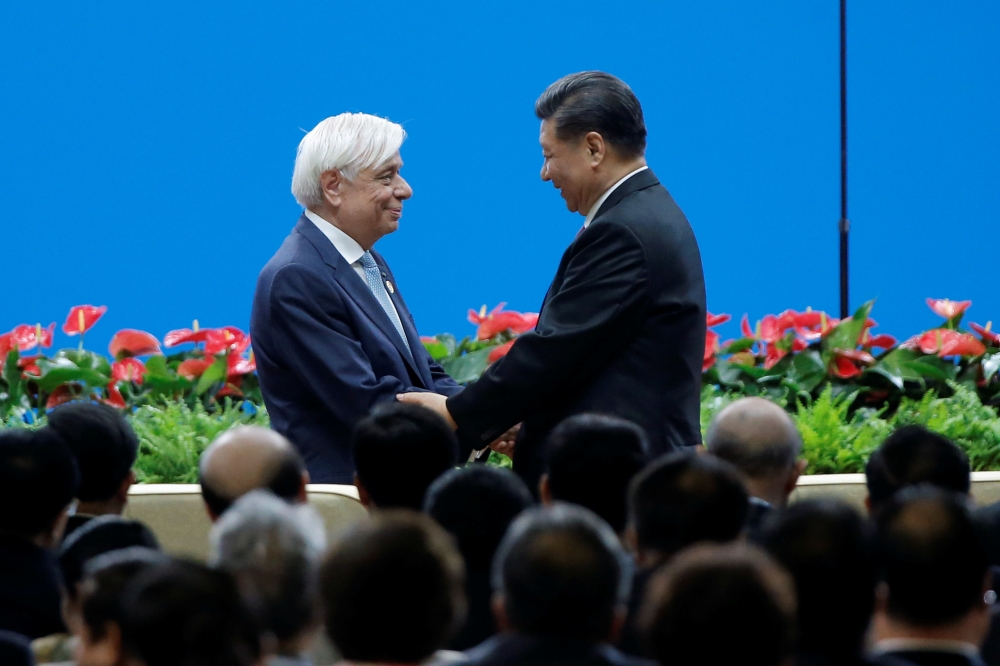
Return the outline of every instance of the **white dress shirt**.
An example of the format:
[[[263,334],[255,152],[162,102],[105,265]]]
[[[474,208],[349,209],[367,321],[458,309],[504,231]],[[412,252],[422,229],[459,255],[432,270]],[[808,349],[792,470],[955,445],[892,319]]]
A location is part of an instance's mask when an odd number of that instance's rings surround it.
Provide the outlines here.
[[[886,653],[905,652],[941,652],[959,654],[973,660],[977,659],[979,655],[979,649],[973,644],[955,640],[922,638],[892,638],[879,641],[874,645],[869,654],[873,656],[879,656]]]
[[[304,214],[331,242],[344,259],[350,264],[363,283],[367,286],[366,278],[360,260],[366,252],[353,238],[337,227],[310,210],[305,210]],[[390,303],[399,318],[398,312],[390,296]]]
[[[584,224],[585,228],[589,226],[595,216],[609,196],[621,185],[627,180],[636,174],[647,169],[649,166],[643,166],[626,175],[604,192],[587,213]]]

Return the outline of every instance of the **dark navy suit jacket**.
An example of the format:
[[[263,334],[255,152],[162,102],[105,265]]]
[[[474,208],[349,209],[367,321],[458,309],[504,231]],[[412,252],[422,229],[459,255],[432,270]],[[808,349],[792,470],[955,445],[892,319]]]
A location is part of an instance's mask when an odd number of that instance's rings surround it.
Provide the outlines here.
[[[302,452],[313,483],[351,483],[355,469],[349,438],[354,425],[378,403],[393,400],[398,393],[423,389],[451,396],[462,390],[426,352],[390,269],[378,253],[371,252],[386,279],[395,286],[390,296],[400,317],[412,354],[412,359],[386,313],[366,284],[328,239],[304,214],[259,276],[253,303],[250,326],[261,389],[273,429],[287,437]]]

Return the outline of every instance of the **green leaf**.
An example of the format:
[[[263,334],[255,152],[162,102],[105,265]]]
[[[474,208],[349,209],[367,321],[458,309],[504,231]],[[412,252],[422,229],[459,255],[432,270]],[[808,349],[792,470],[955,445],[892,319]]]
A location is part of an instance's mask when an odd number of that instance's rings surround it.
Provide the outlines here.
[[[788,374],[790,379],[803,391],[810,394],[826,377],[827,371],[820,353],[814,350],[806,350],[795,354],[792,358],[791,367]]]
[[[477,350],[458,356],[453,356],[442,359],[441,364],[443,369],[457,382],[461,384],[466,384],[476,380],[484,373],[488,365],[488,357],[492,347]]]
[[[199,396],[203,395],[214,384],[225,380],[227,372],[227,360],[225,355],[220,355],[204,372],[199,379],[195,387],[195,394]]]
[[[429,339],[423,339],[422,342],[425,348],[431,356],[434,361],[439,361],[449,355],[448,347],[443,342],[436,338],[431,338]]]
[[[982,366],[984,381],[988,382],[997,372],[1000,367],[1000,352],[996,353],[987,353],[982,358]]]
[[[946,381],[954,379],[957,373],[957,368],[952,364],[944,364],[936,357],[928,356],[917,360],[911,361],[905,364],[907,368],[914,372],[919,374],[922,378],[929,378],[942,381]]]
[[[902,348],[896,348],[884,356],[872,367],[866,371],[885,377],[899,389],[903,390],[905,381],[923,381],[923,376],[909,365],[918,359],[918,354],[913,350]]]
[[[840,349],[847,350],[852,350],[857,348],[859,338],[872,308],[874,301],[868,301],[859,308],[851,318],[841,321],[823,340],[822,346],[824,350]]]
[[[728,345],[722,348],[719,353],[722,354],[727,354],[736,353],[750,349],[754,345],[755,341],[753,338],[742,338],[733,341]]]
[[[81,367],[66,356],[57,356],[50,359],[42,358],[36,361],[42,376],[36,381],[41,390],[49,393],[62,384],[69,382],[80,382],[93,387],[105,387],[109,382],[109,377],[98,370],[88,367]]]
[[[153,377],[167,379],[172,379],[174,375],[169,368],[167,362],[167,358],[162,355],[153,355],[145,364],[147,378]]]

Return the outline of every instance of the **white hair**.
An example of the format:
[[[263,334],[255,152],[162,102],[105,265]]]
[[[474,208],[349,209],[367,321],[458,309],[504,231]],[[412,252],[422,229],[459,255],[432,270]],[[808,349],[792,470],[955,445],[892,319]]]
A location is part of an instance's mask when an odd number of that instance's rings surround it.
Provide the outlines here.
[[[292,179],[291,191],[299,204],[308,209],[320,206],[323,201],[320,174],[336,168],[349,181],[353,180],[361,170],[379,166],[393,157],[399,150],[406,135],[401,125],[376,116],[360,113],[344,113],[324,119],[304,136],[298,147]]]

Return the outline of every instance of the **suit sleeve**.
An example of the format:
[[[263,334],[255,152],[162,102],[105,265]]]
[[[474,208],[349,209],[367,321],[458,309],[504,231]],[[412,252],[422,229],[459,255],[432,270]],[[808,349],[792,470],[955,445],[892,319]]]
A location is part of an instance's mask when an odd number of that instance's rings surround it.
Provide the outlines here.
[[[650,300],[647,293],[649,277],[644,250],[638,238],[626,227],[607,221],[591,227],[577,239],[560,288],[551,295],[543,308],[536,329],[519,337],[505,357],[491,366],[481,378],[447,401],[447,406],[462,435],[486,444],[526,417],[533,408],[560,397],[561,392],[571,392],[603,365],[610,354],[628,339],[642,321]]]
[[[275,327],[274,340],[281,350],[284,364],[300,378],[336,419],[349,423],[359,414],[365,414],[376,404],[394,399],[396,394],[406,390],[404,384],[395,377],[376,377],[362,348],[346,318],[346,310],[341,296],[311,269],[300,264],[291,264],[279,270],[273,278],[269,299],[272,323]]]

